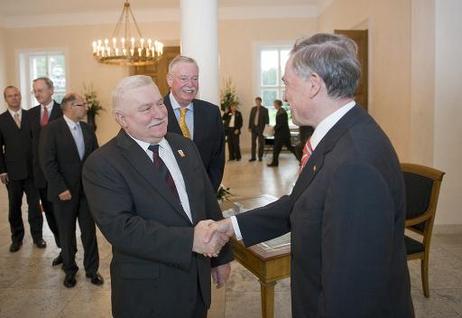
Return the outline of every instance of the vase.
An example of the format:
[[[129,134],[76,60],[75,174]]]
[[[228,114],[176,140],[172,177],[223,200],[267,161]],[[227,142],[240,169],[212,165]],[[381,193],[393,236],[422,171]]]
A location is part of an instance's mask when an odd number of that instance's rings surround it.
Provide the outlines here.
[[[94,132],[96,131],[97,127],[96,125],[95,114],[91,113],[87,113],[87,122],[90,127],[91,127]]]

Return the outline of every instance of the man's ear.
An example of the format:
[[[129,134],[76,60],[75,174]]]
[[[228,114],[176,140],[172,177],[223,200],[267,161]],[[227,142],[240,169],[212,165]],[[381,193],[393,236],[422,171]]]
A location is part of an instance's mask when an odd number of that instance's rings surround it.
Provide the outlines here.
[[[321,77],[316,73],[312,73],[307,80],[307,86],[310,98],[313,98],[318,95],[322,87],[323,83],[323,81]]]
[[[124,114],[117,111],[116,110],[113,114],[114,118],[117,122],[122,128],[126,128],[127,126],[126,119]]]
[[[169,87],[172,87],[173,81],[173,75],[169,73],[168,73],[166,77],[167,83]]]

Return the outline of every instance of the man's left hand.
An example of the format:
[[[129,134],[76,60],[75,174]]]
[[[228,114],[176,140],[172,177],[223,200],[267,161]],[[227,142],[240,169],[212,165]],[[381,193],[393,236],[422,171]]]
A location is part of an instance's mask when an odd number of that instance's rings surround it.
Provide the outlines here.
[[[228,264],[221,265],[211,269],[212,278],[214,283],[215,283],[217,288],[220,288],[224,286],[230,275],[231,268],[230,263],[226,263]]]

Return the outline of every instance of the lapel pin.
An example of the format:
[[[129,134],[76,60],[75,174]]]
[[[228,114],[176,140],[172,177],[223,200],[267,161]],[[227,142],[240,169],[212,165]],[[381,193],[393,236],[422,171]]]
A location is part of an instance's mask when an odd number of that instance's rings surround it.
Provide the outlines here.
[[[179,151],[178,149],[178,152],[181,157],[185,157],[185,156],[184,152],[180,149]]]
[[[315,173],[317,169],[316,165],[314,165],[313,168],[313,172]]]

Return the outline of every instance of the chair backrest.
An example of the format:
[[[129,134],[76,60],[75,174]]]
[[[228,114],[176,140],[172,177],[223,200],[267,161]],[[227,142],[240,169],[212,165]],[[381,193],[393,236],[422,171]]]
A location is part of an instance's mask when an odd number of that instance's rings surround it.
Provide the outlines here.
[[[439,170],[421,165],[406,163],[402,163],[401,166],[405,183],[407,212],[406,219],[406,228],[424,236],[424,244],[430,239],[437,206],[441,183],[445,173]]]

